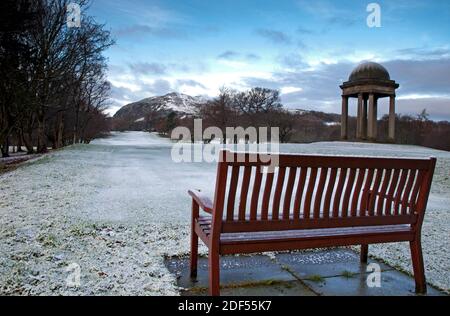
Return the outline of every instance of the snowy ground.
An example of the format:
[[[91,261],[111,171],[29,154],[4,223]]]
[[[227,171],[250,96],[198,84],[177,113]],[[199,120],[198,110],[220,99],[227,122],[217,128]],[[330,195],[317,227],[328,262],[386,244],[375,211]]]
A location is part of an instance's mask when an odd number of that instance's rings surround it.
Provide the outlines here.
[[[190,200],[186,192],[190,187],[211,193],[215,179],[215,164],[199,163],[174,164],[170,157],[171,142],[147,133],[117,133],[111,138],[94,141],[91,145],[74,146],[28,163],[17,170],[0,176],[0,294],[45,294],[56,295],[109,294],[164,295],[177,294],[176,281],[163,265],[164,255],[185,255],[189,250]],[[433,155],[439,158],[423,232],[423,242],[428,281],[443,289],[450,290],[450,255],[449,250],[450,226],[450,153],[418,147],[330,142],[304,145],[292,144],[280,146],[282,152],[424,157]],[[390,264],[411,272],[408,244],[396,244],[371,246],[370,252]],[[76,269],[67,269],[72,263],[80,266],[81,276],[79,287],[69,287],[66,281]]]

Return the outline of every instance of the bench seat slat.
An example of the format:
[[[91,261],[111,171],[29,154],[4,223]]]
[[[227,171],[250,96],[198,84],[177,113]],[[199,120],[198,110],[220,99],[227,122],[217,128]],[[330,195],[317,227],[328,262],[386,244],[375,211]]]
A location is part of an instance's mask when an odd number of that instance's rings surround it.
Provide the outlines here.
[[[379,226],[357,227],[331,228],[303,230],[274,231],[262,232],[240,233],[227,233],[221,234],[221,244],[232,244],[254,242],[267,242],[281,240],[289,241],[290,240],[309,239],[326,238],[342,236],[370,235],[383,234],[389,234],[401,232],[404,233],[411,233],[412,231],[410,225],[397,225],[391,226]]]
[[[242,221],[235,221],[222,223],[222,233],[241,232],[274,231],[300,229],[308,230],[316,228],[333,228],[342,227],[365,226],[400,225],[398,224],[414,224],[417,220],[417,215],[402,215],[398,216],[391,216],[387,217],[371,216],[339,218],[303,219],[299,220],[292,217],[288,220],[270,221],[272,220]],[[198,219],[198,225],[203,229],[207,229],[211,224],[211,218],[202,217]]]

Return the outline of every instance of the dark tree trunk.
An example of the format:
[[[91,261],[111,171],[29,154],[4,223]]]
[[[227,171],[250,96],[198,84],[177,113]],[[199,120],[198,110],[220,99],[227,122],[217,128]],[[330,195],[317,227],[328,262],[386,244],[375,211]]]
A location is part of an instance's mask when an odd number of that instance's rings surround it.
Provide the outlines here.
[[[75,120],[73,136],[73,144],[75,144],[79,142],[79,137],[78,133],[79,125],[79,117],[80,107],[81,106],[77,105],[75,113]]]
[[[17,152],[23,152],[22,148],[23,144],[23,140],[22,131],[18,131],[17,134]]]
[[[63,113],[60,113],[58,117],[58,121],[57,134],[56,141],[58,148],[64,147],[63,146],[63,142],[64,124],[64,117]]]
[[[32,130],[28,130],[30,131],[22,132],[22,135],[24,143],[24,144],[27,150],[27,154],[34,154],[33,140],[32,135]]]
[[[7,137],[4,143],[1,148],[2,156],[4,158],[9,157],[9,137]]]
[[[42,110],[40,110],[37,117],[38,121],[37,135],[38,137],[37,152],[40,153],[45,153],[48,151],[46,142],[45,125],[45,118],[44,114]]]

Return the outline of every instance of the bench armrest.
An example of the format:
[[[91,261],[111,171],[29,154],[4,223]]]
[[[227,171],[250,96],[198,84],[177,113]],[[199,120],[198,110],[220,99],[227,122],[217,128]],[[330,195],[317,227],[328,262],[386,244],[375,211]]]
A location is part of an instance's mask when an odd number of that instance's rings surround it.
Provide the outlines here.
[[[211,200],[205,195],[199,191],[197,190],[189,190],[188,193],[199,206],[206,212],[212,214],[213,210],[213,204]]]

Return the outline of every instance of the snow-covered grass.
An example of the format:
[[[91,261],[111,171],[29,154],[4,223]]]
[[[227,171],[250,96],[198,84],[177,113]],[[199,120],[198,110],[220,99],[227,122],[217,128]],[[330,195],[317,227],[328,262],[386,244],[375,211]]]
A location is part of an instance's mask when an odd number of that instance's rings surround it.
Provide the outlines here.
[[[190,201],[186,191],[191,188],[200,189],[208,194],[213,192],[216,164],[198,163],[174,164],[170,158],[171,142],[147,133],[115,133],[111,138],[97,140],[89,145],[78,145],[51,154],[37,161],[28,163],[15,171],[0,176],[0,294],[39,294],[62,295],[107,294],[167,295],[178,293],[175,279],[164,266],[164,256],[185,255],[189,252]],[[281,145],[282,152],[395,156],[436,156],[438,161],[423,232],[424,253],[428,280],[441,288],[450,289],[449,221],[450,189],[450,153],[412,146],[400,146],[330,142],[304,145],[293,144]],[[408,243],[371,246],[370,253],[404,270],[411,271]],[[72,271],[65,270],[73,262],[81,267],[80,287],[69,287],[65,281]]]

